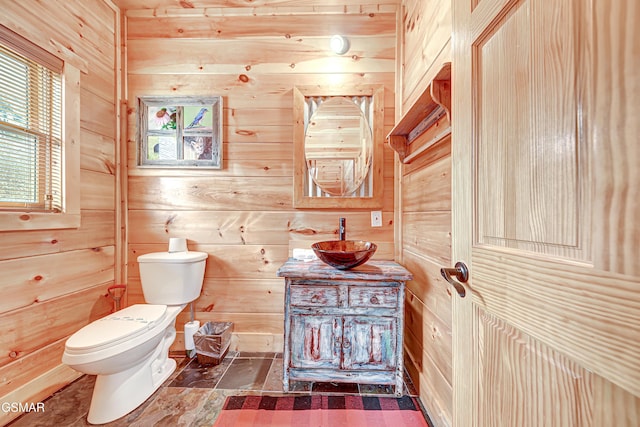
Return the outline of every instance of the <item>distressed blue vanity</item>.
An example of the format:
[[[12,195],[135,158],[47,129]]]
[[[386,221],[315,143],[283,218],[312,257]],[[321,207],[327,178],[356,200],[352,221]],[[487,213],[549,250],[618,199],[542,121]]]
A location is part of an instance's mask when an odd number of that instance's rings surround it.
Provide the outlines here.
[[[284,392],[289,391],[290,381],[340,382],[393,385],[397,396],[401,396],[403,391],[403,359],[402,355],[404,291],[405,282],[412,279],[412,275],[402,266],[392,261],[372,261],[351,270],[338,270],[318,260],[307,262],[289,259],[276,273],[286,281],[284,339]]]

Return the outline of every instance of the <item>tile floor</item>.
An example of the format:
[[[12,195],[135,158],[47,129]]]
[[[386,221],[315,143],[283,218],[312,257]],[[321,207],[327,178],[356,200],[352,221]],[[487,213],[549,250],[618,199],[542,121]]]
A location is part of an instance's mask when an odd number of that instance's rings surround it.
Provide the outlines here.
[[[282,353],[242,353],[230,352],[218,366],[200,365],[196,359],[180,359],[175,373],[145,403],[129,414],[104,426],[138,426],[142,427],[159,426],[198,426],[208,427],[212,426],[228,395],[249,394],[264,394],[273,395],[282,394]],[[34,412],[26,414],[10,423],[10,427],[89,426],[86,419],[95,377],[85,375],[44,401],[44,412]],[[393,387],[376,385],[293,382],[291,393],[310,394],[316,393],[329,394],[352,394],[385,395],[393,396]],[[416,396],[416,392],[409,379],[405,375],[405,394]]]

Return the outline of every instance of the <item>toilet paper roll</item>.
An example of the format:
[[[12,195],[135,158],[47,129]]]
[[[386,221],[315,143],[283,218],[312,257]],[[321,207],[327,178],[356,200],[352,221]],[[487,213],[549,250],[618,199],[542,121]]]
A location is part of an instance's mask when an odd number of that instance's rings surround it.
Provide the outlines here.
[[[168,252],[183,252],[187,251],[187,243],[185,238],[171,238],[170,237],[169,242]]]
[[[200,322],[197,320],[185,323],[184,328],[184,336],[185,350],[189,351],[195,349],[195,346],[193,336],[198,330],[200,326]]]

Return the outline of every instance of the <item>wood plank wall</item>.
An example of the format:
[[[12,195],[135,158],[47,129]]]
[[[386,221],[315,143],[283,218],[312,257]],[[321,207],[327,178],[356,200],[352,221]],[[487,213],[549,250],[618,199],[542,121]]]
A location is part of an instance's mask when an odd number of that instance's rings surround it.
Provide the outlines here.
[[[452,421],[452,325],[451,298],[456,297],[439,273],[441,267],[454,265],[451,256],[451,141],[448,137],[419,156],[408,165],[396,164],[397,186],[396,222],[398,260],[415,276],[407,285],[405,308],[405,365],[435,426],[450,426]],[[409,108],[426,88],[445,62],[450,61],[451,15],[450,2],[435,0],[402,0],[402,20],[398,35],[400,42],[397,77],[398,81],[397,120],[401,120],[403,112]]]
[[[46,48],[54,41],[70,50],[82,61],[86,61],[88,72],[81,75],[81,116],[75,119],[81,122],[81,225],[80,229],[0,232],[0,266],[3,295],[0,305],[0,327],[3,332],[0,341],[0,402],[39,402],[80,375],[60,362],[66,338],[82,326],[108,313],[112,307],[106,291],[117,276],[116,202],[117,186],[116,167],[118,109],[116,65],[119,30],[119,11],[107,0],[70,0],[63,2],[43,2],[35,0],[3,1],[0,23]],[[6,424],[20,413],[0,411],[0,424]]]
[[[195,306],[195,318],[201,321],[234,321],[233,348],[250,351],[282,351],[284,284],[274,273],[286,261],[293,247],[309,247],[311,242],[337,238],[338,217],[346,217],[348,239],[371,239],[379,244],[377,259],[394,259],[394,179],[393,152],[385,146],[383,228],[371,228],[369,210],[301,210],[292,208],[293,176],[293,85],[330,85],[348,88],[363,84],[385,85],[385,134],[393,127],[397,0],[312,0],[204,1],[181,2],[162,0],[140,2],[124,0],[119,3],[125,17],[128,99],[128,292],[130,304],[143,301],[136,257],[145,253],[165,250],[169,237],[186,237],[190,249],[209,252],[203,291]],[[223,170],[144,169],[136,167],[136,97],[147,95],[197,95],[222,94],[224,107]],[[329,51],[329,37],[341,33],[351,40],[351,50],[340,57]],[[188,308],[177,318],[178,337],[171,350],[183,353],[183,324],[190,319]]]

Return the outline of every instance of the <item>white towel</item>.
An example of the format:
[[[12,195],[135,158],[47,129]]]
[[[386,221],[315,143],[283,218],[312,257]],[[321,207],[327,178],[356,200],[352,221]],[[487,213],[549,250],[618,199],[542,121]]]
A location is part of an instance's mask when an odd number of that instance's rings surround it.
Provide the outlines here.
[[[317,259],[316,255],[312,249],[294,248],[293,251],[293,258],[297,260],[308,262]]]

